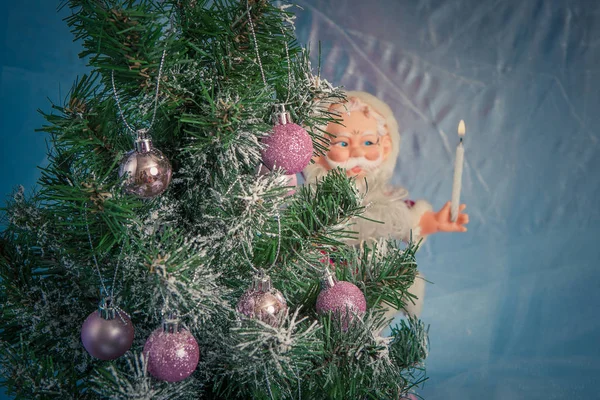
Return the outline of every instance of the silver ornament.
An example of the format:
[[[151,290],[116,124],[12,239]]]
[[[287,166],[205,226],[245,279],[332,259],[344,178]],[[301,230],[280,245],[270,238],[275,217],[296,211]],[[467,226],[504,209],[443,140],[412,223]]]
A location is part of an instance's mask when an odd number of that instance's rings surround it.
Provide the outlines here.
[[[172,174],[172,167],[169,161],[160,150],[153,148],[151,139],[145,136],[145,131],[138,131],[138,138],[135,142],[135,149],[126,154],[120,164],[119,173],[120,177],[126,176],[124,187],[126,192],[136,195],[141,198],[152,198],[158,196],[166,190],[171,180]]]
[[[277,326],[281,320],[281,316],[287,311],[287,304],[285,299],[280,291],[272,287],[271,280],[267,275],[261,275],[254,278],[252,286],[244,293],[238,302],[236,309],[240,313],[247,317],[257,319],[272,326]]]

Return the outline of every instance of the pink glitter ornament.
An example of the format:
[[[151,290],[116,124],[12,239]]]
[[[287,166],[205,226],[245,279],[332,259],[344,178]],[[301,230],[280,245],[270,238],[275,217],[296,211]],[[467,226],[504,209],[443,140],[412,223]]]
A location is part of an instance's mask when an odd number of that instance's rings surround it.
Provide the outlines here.
[[[144,356],[147,361],[147,370],[155,378],[169,382],[176,382],[185,379],[191,375],[198,365],[200,353],[198,343],[190,332],[180,327],[176,319],[163,321],[163,326],[152,332],[145,344],[143,351]]]
[[[295,174],[302,171],[310,162],[313,154],[313,145],[311,137],[304,128],[292,122],[289,112],[285,111],[283,106],[281,106],[281,111],[275,114],[274,118],[275,122],[273,130],[269,136],[262,139],[262,143],[267,146],[262,151],[262,160],[264,165],[270,170],[277,168],[283,169],[286,175]]]
[[[347,328],[347,324],[352,320],[352,314],[347,313],[363,314],[366,310],[366,300],[361,290],[352,283],[344,281],[337,281],[331,272],[327,270],[322,280],[322,289],[318,296],[316,304],[316,309],[319,314],[325,314],[332,312],[342,316],[344,329]]]

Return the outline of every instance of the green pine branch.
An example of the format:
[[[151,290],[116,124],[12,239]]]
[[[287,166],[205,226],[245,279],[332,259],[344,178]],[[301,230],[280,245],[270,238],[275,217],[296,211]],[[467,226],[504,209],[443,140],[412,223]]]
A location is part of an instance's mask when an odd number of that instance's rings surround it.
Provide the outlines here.
[[[279,171],[260,177],[255,171],[261,160],[261,138],[269,134],[274,104],[283,103],[313,138],[316,155],[325,149],[327,139],[322,129],[333,118],[326,106],[342,99],[342,92],[312,72],[308,53],[295,39],[290,8],[262,0],[238,1],[71,0],[64,3],[73,13],[66,19],[94,71],[78,79],[62,104],[52,104],[41,131],[49,135],[49,166],[42,168],[38,191],[28,196],[17,191],[4,208],[6,228],[0,234],[0,382],[11,394],[26,398],[209,398],[304,399],[395,398],[423,381],[422,363],[427,353],[427,330],[419,320],[409,320],[392,329],[391,338],[381,338],[378,333],[390,322],[383,319],[383,309],[389,306],[400,309],[415,298],[407,292],[416,277],[415,244],[400,250],[392,241],[349,248],[345,241],[356,237],[351,223],[363,213],[362,198],[343,171],[334,171],[315,184],[298,187],[291,197]],[[112,88],[113,73],[123,115],[134,129],[148,127],[153,115],[159,64],[163,50],[166,54],[158,95],[157,118],[150,132],[155,145],[171,160],[174,178],[168,191],[156,199],[141,200],[123,192],[117,170],[124,154],[133,148],[133,136],[124,125]],[[201,346],[201,361],[195,373],[184,382],[168,385],[149,376],[140,354],[146,338],[170,311],[176,311]],[[103,286],[131,316],[137,333],[130,353],[108,363],[91,358],[80,344],[80,331],[83,321],[97,306]],[[266,270],[287,299],[289,312],[279,328],[239,318],[234,307],[258,268]],[[329,267],[339,278],[356,284],[366,296],[369,312],[346,327],[333,316],[316,316],[315,307],[323,267]],[[265,75],[265,85],[256,55],[257,48]],[[249,17],[256,31],[256,45],[250,30]],[[94,256],[103,278],[98,277]]]

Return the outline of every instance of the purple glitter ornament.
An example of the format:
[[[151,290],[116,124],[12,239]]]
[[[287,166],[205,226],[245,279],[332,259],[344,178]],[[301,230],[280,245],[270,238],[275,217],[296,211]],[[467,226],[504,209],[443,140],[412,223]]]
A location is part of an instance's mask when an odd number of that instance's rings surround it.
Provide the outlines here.
[[[347,312],[358,314],[363,314],[366,310],[366,300],[361,290],[352,283],[344,281],[336,281],[333,274],[327,270],[322,280],[322,289],[318,296],[316,304],[316,309],[319,314],[326,314],[330,312],[341,315],[344,320],[343,323],[344,330],[352,318],[352,314],[348,315]]]
[[[270,170],[280,168],[284,170],[286,175],[295,174],[302,171],[310,162],[313,154],[313,145],[311,137],[304,128],[292,122],[290,115],[281,105],[281,111],[275,114],[274,118],[275,122],[273,130],[269,136],[262,139],[262,143],[267,146],[262,151],[262,163]]]
[[[153,331],[145,343],[143,351],[144,356],[147,361],[147,370],[155,378],[169,382],[175,382],[183,380],[190,376],[194,371],[198,365],[200,354],[198,343],[190,332],[180,327],[177,320],[168,320],[163,322],[163,326]]]
[[[277,326],[281,320],[281,316],[287,311],[287,304],[285,299],[280,291],[272,287],[270,278],[265,275],[254,277],[252,286],[244,293],[238,302],[236,309],[240,313],[247,317],[257,319],[272,326]]]
[[[101,360],[112,360],[117,358],[124,354],[131,348],[134,337],[134,327],[129,317],[123,312],[117,311],[112,305],[109,299],[103,299],[99,305],[99,309],[91,313],[84,322],[81,331],[81,339],[84,347],[90,355]]]

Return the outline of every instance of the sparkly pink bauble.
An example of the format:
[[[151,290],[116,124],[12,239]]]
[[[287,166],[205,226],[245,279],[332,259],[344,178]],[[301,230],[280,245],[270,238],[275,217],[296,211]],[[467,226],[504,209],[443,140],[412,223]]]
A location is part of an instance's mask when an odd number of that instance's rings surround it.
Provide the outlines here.
[[[193,373],[197,366],[200,354],[198,343],[189,331],[182,329],[178,332],[167,332],[161,327],[153,331],[146,342],[143,351],[144,356],[147,361],[147,370],[155,378],[169,382],[176,382],[187,378]]]
[[[366,311],[366,300],[361,290],[352,283],[344,281],[338,281],[331,287],[326,287],[319,293],[316,304],[316,309],[319,314],[324,314],[331,312],[345,314],[347,309],[360,315]]]
[[[84,347],[90,355],[101,360],[113,360],[121,356],[131,348],[134,338],[134,328],[132,323],[128,316],[121,312],[117,312],[116,318],[106,319],[102,317],[100,311],[96,310],[90,314],[84,322],[81,331],[81,339]]]
[[[294,123],[287,123],[285,124],[278,124],[274,126],[273,130],[269,136],[262,139],[262,141],[267,147],[262,151],[262,160],[266,167],[270,170],[277,168],[283,169],[287,175],[299,173],[309,164],[313,154],[313,145],[311,137],[304,128]]]

